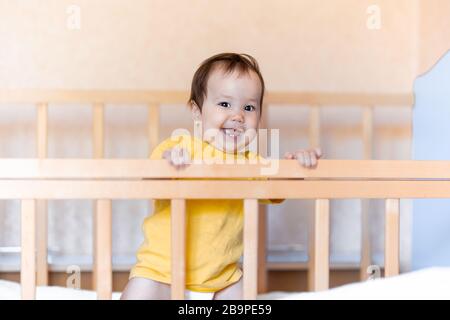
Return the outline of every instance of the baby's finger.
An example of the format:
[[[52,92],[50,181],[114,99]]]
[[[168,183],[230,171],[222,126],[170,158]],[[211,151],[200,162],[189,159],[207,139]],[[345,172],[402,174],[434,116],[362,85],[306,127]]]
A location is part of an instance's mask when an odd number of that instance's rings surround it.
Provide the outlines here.
[[[162,158],[167,160],[171,161],[171,150],[165,150],[162,155]]]
[[[303,152],[305,159],[305,167],[310,167],[311,165],[311,160],[310,153],[308,151],[304,151],[306,152]]]
[[[317,155],[315,151],[310,151],[309,153],[311,162],[311,166],[313,167],[316,166],[317,162]]]
[[[189,151],[183,148],[181,151],[181,158],[182,164],[186,164],[186,165],[191,163],[191,159]]]
[[[171,148],[171,153],[170,160],[172,164],[177,165],[178,163],[178,159],[179,149],[177,148],[173,148],[172,150]]]
[[[296,155],[295,155],[299,163],[303,166],[305,165],[305,157],[304,153],[300,151],[301,152],[297,152]]]
[[[318,147],[314,149],[315,153],[317,156],[317,158],[319,158],[323,155],[322,151],[320,147]]]
[[[294,159],[294,155],[290,152],[286,152],[284,156],[285,159]]]
[[[183,148],[178,148],[178,149],[174,154],[173,164],[174,164],[177,169],[182,169],[186,167],[190,164],[191,161],[189,151]]]
[[[179,148],[173,148],[172,151],[171,157],[171,161],[173,165],[178,166],[182,164],[182,150]]]

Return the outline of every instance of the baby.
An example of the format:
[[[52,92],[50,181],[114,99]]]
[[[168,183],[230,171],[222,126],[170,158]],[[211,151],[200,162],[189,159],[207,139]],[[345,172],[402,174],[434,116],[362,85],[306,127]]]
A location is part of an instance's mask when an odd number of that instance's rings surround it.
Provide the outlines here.
[[[178,139],[170,138],[164,141],[153,150],[150,159],[166,159],[178,169],[186,167],[195,159],[219,159],[224,157],[244,160],[260,157],[248,150],[249,143],[254,139],[260,122],[264,92],[264,81],[256,61],[253,57],[244,54],[225,53],[214,56],[204,61],[194,75],[189,104],[195,124],[201,124],[201,138],[180,135]],[[205,200],[188,200],[186,205],[187,221],[186,258],[186,299],[242,299],[243,288],[242,271],[238,266],[238,262],[243,252],[243,200]],[[170,200],[155,200],[154,213],[145,219],[143,226],[145,240],[138,251],[136,264],[131,271],[130,279],[120,299],[170,299],[171,274],[170,269]],[[295,152],[286,152],[284,159],[297,159],[299,163],[305,167],[315,167],[322,153],[318,148],[313,150],[299,150]],[[260,200],[260,203],[279,203],[284,200],[274,200]]]

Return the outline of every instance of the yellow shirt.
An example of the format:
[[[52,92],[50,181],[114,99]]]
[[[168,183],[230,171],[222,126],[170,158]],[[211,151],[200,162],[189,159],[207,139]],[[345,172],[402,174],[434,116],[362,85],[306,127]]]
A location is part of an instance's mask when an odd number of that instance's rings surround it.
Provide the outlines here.
[[[193,291],[204,292],[216,292],[238,281],[242,277],[242,272],[238,266],[238,262],[243,252],[243,201],[234,199],[200,199],[202,200],[186,200],[187,226],[186,261],[186,288]],[[155,200],[153,215],[148,216],[143,222],[144,241],[137,253],[137,262],[131,271],[130,277],[143,277],[170,284],[171,280],[171,265],[170,200],[161,200]],[[180,135],[175,139],[169,138],[158,145],[152,153],[150,159],[161,159],[164,151],[178,145],[185,147],[189,150],[192,159],[201,159],[201,154],[198,150],[203,150],[203,159],[225,159],[225,153],[215,148],[211,144],[188,135]],[[235,159],[244,157],[248,159],[259,156],[248,151],[242,154],[232,155]],[[279,203],[284,200],[260,200],[260,203]]]

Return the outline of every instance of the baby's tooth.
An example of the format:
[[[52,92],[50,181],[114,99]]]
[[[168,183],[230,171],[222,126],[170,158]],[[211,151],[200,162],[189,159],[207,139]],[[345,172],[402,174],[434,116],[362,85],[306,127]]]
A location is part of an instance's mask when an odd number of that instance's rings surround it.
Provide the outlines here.
[[[227,129],[223,129],[226,135],[230,136],[231,137],[235,137],[239,135],[241,133],[237,130],[228,128]]]

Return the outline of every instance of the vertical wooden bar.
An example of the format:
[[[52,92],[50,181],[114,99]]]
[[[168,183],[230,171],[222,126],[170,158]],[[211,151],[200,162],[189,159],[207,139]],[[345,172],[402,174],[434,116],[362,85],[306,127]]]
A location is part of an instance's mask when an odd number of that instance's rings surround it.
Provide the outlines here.
[[[96,200],[95,231],[95,264],[95,272],[96,276],[95,278],[96,284],[97,298],[103,300],[112,298],[112,227],[111,200],[105,200]]]
[[[328,289],[329,285],[329,199],[317,199],[315,203],[315,214],[312,222],[313,226],[313,231],[310,243],[310,253],[308,278],[310,291],[319,291]]]
[[[43,159],[47,157],[47,153],[48,139],[47,140],[48,132],[48,104],[44,103],[39,103],[37,106],[37,150],[38,158]]]
[[[160,118],[160,110],[158,104],[152,104],[147,107],[148,111],[148,157],[150,158],[152,152],[154,148],[158,145],[159,141]],[[149,208],[154,207],[154,200],[150,198],[149,203]]]
[[[93,264],[93,286],[97,293],[98,299],[111,299],[112,293],[112,204],[111,200],[104,199],[94,201],[94,246],[93,251],[94,255]],[[101,103],[94,103],[93,108],[93,157],[97,159],[104,157],[104,105]]]
[[[258,220],[259,216],[258,211],[258,199],[244,199],[244,259],[243,264],[244,268],[243,273],[243,298],[246,300],[255,300],[257,296],[258,288],[258,235]]]
[[[37,212],[36,222],[37,246],[37,285],[42,286],[48,285],[48,223],[47,200],[37,200],[36,206]],[[37,106],[37,155],[39,159],[44,159],[47,157],[48,135],[48,104],[44,103],[39,103]]]
[[[395,276],[399,274],[400,264],[399,260],[400,242],[400,199],[386,199],[385,224],[385,277]]]
[[[370,200],[366,199],[361,199],[361,245],[360,276],[360,280],[363,281],[367,280],[369,277],[369,266],[372,264],[371,253],[370,228],[369,217],[370,208],[369,203]]]
[[[258,257],[257,280],[257,287],[258,293],[266,293],[268,290],[268,281],[267,258],[267,218],[268,220],[267,213],[268,215],[267,205],[263,204],[258,204],[258,218],[259,222],[258,227],[258,252],[257,257]]]
[[[171,275],[171,298],[174,300],[184,300],[185,296],[184,295],[186,279],[186,201],[183,199],[171,199]]]
[[[368,279],[369,275],[367,272],[369,267],[372,263],[371,255],[370,226],[369,220],[370,208],[370,199],[361,199],[361,253],[360,272],[360,279],[363,281]],[[373,157],[373,107],[363,107],[362,131],[363,149],[363,158],[370,161]]]
[[[148,154],[149,158],[151,154],[153,149],[158,145],[159,139],[160,117],[159,109],[159,105],[155,104],[153,104],[148,106],[148,130],[149,152],[149,156]]]
[[[104,157],[104,105],[100,103],[95,103],[93,106],[93,158],[98,159]]]
[[[22,299],[30,300],[31,299],[35,299],[36,295],[36,224],[35,226],[36,218],[36,204],[35,200],[27,200],[21,200],[21,277],[20,275],[21,283],[21,293]]]
[[[325,254],[320,248],[321,243],[317,241],[323,240],[323,237],[327,237],[329,236],[322,233],[326,231],[324,230],[318,229],[318,220],[322,217],[318,210],[322,208],[322,203],[317,199],[315,206],[315,211],[308,227],[309,245],[308,281],[308,286],[310,291],[315,291],[320,290],[323,279],[320,275],[322,270],[319,264],[324,262],[320,260],[320,255],[318,255],[318,251],[323,254]],[[310,106],[309,129],[308,135],[310,148],[314,148],[320,146],[320,106]],[[327,271],[328,273],[328,262],[326,266]],[[326,282],[328,287],[328,279],[327,277]],[[326,253],[327,257],[328,260],[328,253]],[[327,249],[328,251],[328,244]]]
[[[258,269],[257,273],[258,293],[264,293],[268,291],[268,281],[267,258],[267,224],[268,214],[267,205],[263,204],[258,204],[259,225],[258,232]],[[258,152],[262,157],[267,157],[268,153],[269,124],[268,117],[268,104],[264,104],[262,110],[261,121],[260,128],[267,130],[258,134],[259,143],[258,144]]]
[[[320,144],[320,106],[311,106],[310,108],[309,129],[309,144],[310,148],[314,148],[319,146]]]
[[[363,110],[362,128],[363,152],[363,157],[366,161],[372,159],[373,155],[373,108],[374,107],[370,106],[368,107],[364,107]]]
[[[268,113],[268,109],[269,105],[267,104],[263,104],[261,118],[260,122],[259,129],[266,130],[265,135],[262,135],[258,134],[258,154],[264,158],[268,156],[268,142],[269,128]],[[265,132],[260,132],[263,133]]]
[[[37,239],[37,286],[48,286],[48,211],[47,200],[37,200],[36,206],[37,212],[37,220],[36,224],[37,232],[36,231]]]

